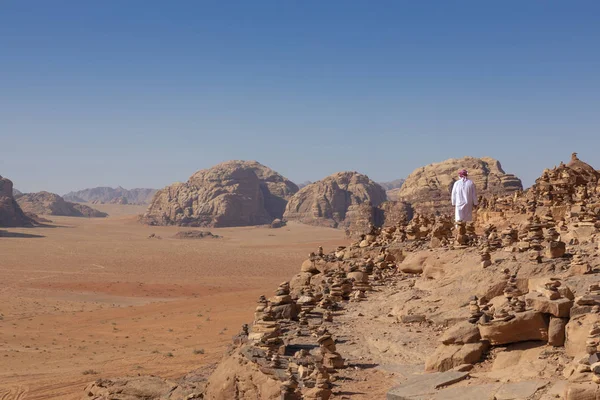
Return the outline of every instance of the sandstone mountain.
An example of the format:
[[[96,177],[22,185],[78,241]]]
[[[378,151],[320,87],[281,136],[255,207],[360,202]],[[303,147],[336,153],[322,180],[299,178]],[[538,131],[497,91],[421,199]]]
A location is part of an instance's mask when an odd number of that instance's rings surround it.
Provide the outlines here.
[[[386,200],[385,190],[379,185],[364,175],[357,172],[339,172],[307,186],[303,188],[291,198],[287,205],[284,218],[288,220],[295,220],[307,224],[334,227],[345,227],[350,226],[352,213],[358,213],[358,206],[364,203],[376,207]]]
[[[431,164],[417,169],[410,174],[398,192],[398,199],[411,203],[415,210],[422,213],[451,212],[451,203],[450,196],[453,184],[457,178],[458,171],[463,168],[468,170],[470,179],[475,183],[479,195],[494,194],[502,195],[523,189],[521,180],[514,175],[505,173],[499,161],[488,157],[479,158],[469,157],[458,159],[451,159],[438,163]]]
[[[12,190],[13,197],[17,198],[21,196],[22,195],[24,194],[18,190],[14,188]]]
[[[76,217],[105,217],[109,214],[104,213],[82,204],[73,203],[65,201],[62,197],[56,194],[43,191],[41,192],[24,194],[16,200],[24,212],[42,215],[69,216]]]
[[[0,176],[0,227],[9,227],[32,226],[33,222],[22,210],[14,197],[13,182]]]
[[[143,188],[125,189],[120,186],[116,188],[106,187],[99,187],[87,189],[69,193],[63,196],[66,201],[75,202],[103,203],[122,204],[149,204],[153,196],[156,192],[156,189]],[[124,198],[128,201],[125,203],[119,199]]]
[[[299,189],[295,184],[271,169],[255,161],[229,161],[217,165],[209,169],[198,171],[185,183],[176,183],[161,190],[156,193],[147,211],[142,218],[142,222],[153,225],[211,226],[216,227],[258,225],[271,223],[275,218],[282,218],[287,201]]]

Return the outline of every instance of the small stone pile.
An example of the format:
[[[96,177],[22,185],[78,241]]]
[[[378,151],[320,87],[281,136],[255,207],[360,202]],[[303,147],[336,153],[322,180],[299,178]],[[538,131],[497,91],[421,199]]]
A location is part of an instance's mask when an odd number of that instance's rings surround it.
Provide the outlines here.
[[[589,274],[593,272],[591,266],[588,261],[587,261],[583,252],[579,251],[578,253],[573,255],[570,264],[570,270],[573,274],[578,275]]]
[[[332,337],[328,332],[326,332],[316,340],[318,341],[320,347],[320,351],[323,358],[322,362],[324,367],[330,372],[344,367],[344,360],[340,354],[336,351],[336,347],[335,342]]]

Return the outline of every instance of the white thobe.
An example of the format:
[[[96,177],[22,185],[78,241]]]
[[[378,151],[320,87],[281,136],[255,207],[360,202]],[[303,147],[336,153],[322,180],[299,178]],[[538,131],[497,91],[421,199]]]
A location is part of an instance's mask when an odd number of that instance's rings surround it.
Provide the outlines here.
[[[471,180],[467,179],[460,179],[454,183],[452,191],[451,200],[453,206],[455,206],[455,217],[456,221],[472,221],[472,214],[473,206],[477,204],[477,195],[475,186]]]

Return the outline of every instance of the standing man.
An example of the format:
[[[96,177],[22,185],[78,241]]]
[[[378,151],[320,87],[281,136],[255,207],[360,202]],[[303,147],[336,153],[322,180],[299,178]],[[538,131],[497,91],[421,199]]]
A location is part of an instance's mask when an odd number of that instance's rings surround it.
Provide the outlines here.
[[[460,221],[469,222],[473,220],[472,216],[473,206],[477,206],[478,202],[475,185],[468,177],[468,172],[464,169],[459,172],[459,179],[454,183],[452,191],[451,200],[453,206],[455,206],[455,216],[456,222]]]

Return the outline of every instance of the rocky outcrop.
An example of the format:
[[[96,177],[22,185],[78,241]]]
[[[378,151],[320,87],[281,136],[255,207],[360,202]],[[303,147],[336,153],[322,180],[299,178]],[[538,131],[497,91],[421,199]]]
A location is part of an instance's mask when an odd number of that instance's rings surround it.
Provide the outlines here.
[[[298,189],[296,185],[271,169],[255,161],[230,161],[196,172],[186,183],[176,183],[161,190],[156,193],[147,211],[142,218],[142,222],[153,225],[208,226],[216,227],[243,226],[269,224],[275,219],[282,217],[288,200]]]
[[[176,382],[159,378],[154,376],[135,376],[113,379],[100,379],[88,385],[84,390],[84,394],[81,399],[90,400],[183,400],[198,398],[195,394],[199,392],[197,386],[184,380],[181,382]]]
[[[25,214],[15,199],[13,193],[13,182],[0,176],[0,227],[11,227],[32,226],[34,222],[27,216]]]
[[[283,217],[288,220],[295,220],[307,224],[332,227],[348,227],[352,221],[352,214],[364,214],[360,209],[360,205],[367,204],[375,208],[387,199],[384,189],[365,175],[355,172],[339,172],[307,186],[303,188],[290,199]]]
[[[26,212],[41,215],[69,216],[72,217],[105,217],[109,214],[104,213],[82,204],[73,203],[65,201],[62,197],[56,194],[43,191],[35,193],[27,193],[18,198],[17,201],[21,208]]]
[[[523,189],[521,180],[514,175],[505,173],[499,161],[488,157],[479,158],[469,157],[459,159],[451,159],[438,163],[431,164],[417,169],[410,174],[398,192],[398,198],[411,203],[415,210],[422,213],[451,212],[451,201],[450,196],[453,183],[457,180],[457,174],[460,169],[468,169],[469,177],[475,184],[479,195],[497,194],[502,195]]]
[[[153,189],[145,188],[125,189],[120,186],[116,188],[106,187],[101,187],[86,189],[69,193],[63,196],[66,201],[83,203],[84,202],[95,203],[130,204],[149,204],[157,190]],[[126,199],[126,203],[122,201],[121,198]]]

